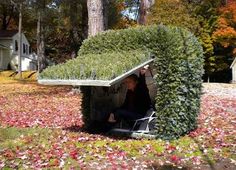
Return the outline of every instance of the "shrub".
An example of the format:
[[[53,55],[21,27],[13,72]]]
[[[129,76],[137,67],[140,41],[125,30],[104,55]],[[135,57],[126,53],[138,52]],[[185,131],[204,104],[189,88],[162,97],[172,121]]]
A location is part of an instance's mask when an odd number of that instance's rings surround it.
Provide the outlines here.
[[[131,67],[126,67],[120,66],[124,69],[121,71],[115,70],[116,77],[126,69],[132,67],[140,62],[147,60],[147,57],[142,57],[147,51],[155,56],[154,63],[156,74],[154,77],[157,85],[156,105],[157,113],[156,111],[157,121],[155,128],[155,134],[157,138],[169,139],[173,139],[187,133],[195,128],[197,123],[196,119],[199,112],[200,104],[201,85],[202,81],[201,79],[203,72],[203,51],[201,46],[196,37],[185,29],[174,27],[168,27],[161,25],[157,26],[141,27],[115,31],[107,31],[85,40],[82,45],[78,55],[78,59],[83,60],[90,63],[84,63],[87,64],[95,63],[94,59],[112,61],[114,57],[125,52],[127,58],[122,59],[125,65],[129,63]],[[73,60],[62,65],[53,67],[55,70],[59,70],[65,67],[65,70],[70,68],[72,72],[77,66],[75,60]],[[56,78],[56,74],[51,73],[50,68],[41,74],[41,77]],[[90,124],[89,111],[85,107],[83,115],[86,124]],[[110,79],[111,79],[114,72],[111,72],[104,77]],[[89,90],[81,90],[84,92],[84,96],[89,96]],[[76,74],[73,74],[69,77],[64,78],[78,78],[76,77],[71,77]],[[120,61],[119,56],[118,60],[114,60],[116,62]],[[97,63],[92,65],[96,68]],[[88,104],[88,100],[84,100],[87,104]],[[91,72],[92,67],[91,66],[89,71]],[[123,65],[121,63],[116,65]],[[138,54],[142,51],[141,55]],[[136,52],[132,50],[138,50]],[[137,60],[139,62],[133,62]]]
[[[168,37],[163,45],[158,51],[154,64],[157,71],[155,78],[157,85],[156,106],[157,112],[156,131],[156,135],[161,138],[167,139],[171,139],[176,138],[196,128],[197,123],[196,119],[199,112],[200,104],[201,85],[202,81],[201,77],[203,73],[203,52],[201,47],[199,43],[195,37],[190,33],[182,29],[174,29],[170,30],[162,30],[160,35],[163,37]],[[165,57],[160,56],[164,55]],[[158,54],[160,52],[162,53]]]

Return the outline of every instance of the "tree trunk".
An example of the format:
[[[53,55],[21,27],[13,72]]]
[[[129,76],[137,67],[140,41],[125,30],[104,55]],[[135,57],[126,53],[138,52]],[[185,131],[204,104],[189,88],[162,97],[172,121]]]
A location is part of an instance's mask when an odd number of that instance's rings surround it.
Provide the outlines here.
[[[40,34],[41,20],[41,14],[39,11],[38,13],[37,28],[37,54],[38,68],[38,72],[40,72],[40,62],[41,64],[40,57],[41,59],[40,52]]]
[[[89,36],[93,36],[102,31],[104,31],[104,23],[103,8],[103,4],[102,0],[87,0],[88,18],[88,25],[89,29],[88,30],[88,34]]]
[[[2,17],[0,19],[2,22],[1,29],[3,30],[7,30],[11,20],[13,16],[14,11],[14,7],[12,4],[9,9],[8,7],[7,9],[7,5],[1,4],[1,6],[0,10],[2,10]]]
[[[108,10],[109,0],[103,0],[103,11],[104,25],[104,30],[107,30],[108,28]]]
[[[18,53],[18,72],[20,80],[22,79],[22,67],[21,60],[22,56],[21,58],[22,52],[22,4],[20,4],[19,15],[19,29],[18,27],[19,31],[18,29],[19,37],[19,46],[18,50],[19,48]]]
[[[40,70],[41,68],[40,72],[41,71],[46,68],[46,63],[45,48],[44,33],[43,34],[44,30],[44,28],[41,23],[41,37],[40,35],[41,39],[40,47],[41,59],[41,63]]]
[[[70,21],[71,27],[70,34],[72,41],[72,45],[71,43],[72,47],[71,58],[75,58],[79,49],[79,48],[81,41],[81,36],[79,34],[79,23],[77,19],[78,11],[78,1],[70,0],[69,3],[69,9]]]
[[[7,17],[4,13],[2,19],[2,24],[1,29],[3,30],[7,30]]]
[[[41,12],[39,10],[38,14],[37,29],[37,54],[38,60],[37,58],[38,62],[38,72],[40,73],[46,66],[45,50],[44,37],[42,31],[42,24],[41,20],[42,20]]]
[[[82,1],[82,38],[85,39],[88,37],[88,12],[87,3],[86,1]]]
[[[146,24],[147,16],[148,12],[147,14],[149,8],[155,3],[155,0],[141,0],[139,7],[139,12],[138,23],[142,25],[145,25]]]
[[[82,1],[82,38],[85,39],[88,37],[88,16],[87,3],[86,1]]]

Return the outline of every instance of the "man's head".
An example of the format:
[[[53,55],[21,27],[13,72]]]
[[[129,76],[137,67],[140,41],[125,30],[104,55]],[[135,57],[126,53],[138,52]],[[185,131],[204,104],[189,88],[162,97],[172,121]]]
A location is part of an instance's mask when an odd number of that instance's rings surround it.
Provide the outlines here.
[[[133,75],[128,76],[124,81],[128,89],[128,90],[132,90],[132,92],[135,88],[138,82],[138,76],[135,74],[131,74]]]

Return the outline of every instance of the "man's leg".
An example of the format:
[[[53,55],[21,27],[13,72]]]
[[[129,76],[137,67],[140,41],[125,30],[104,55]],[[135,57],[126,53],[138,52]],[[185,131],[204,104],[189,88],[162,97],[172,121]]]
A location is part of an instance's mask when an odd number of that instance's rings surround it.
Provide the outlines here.
[[[143,116],[137,113],[128,111],[123,109],[118,109],[118,110],[114,112],[115,120],[119,120],[118,121],[122,119],[127,120],[133,120],[142,118]]]

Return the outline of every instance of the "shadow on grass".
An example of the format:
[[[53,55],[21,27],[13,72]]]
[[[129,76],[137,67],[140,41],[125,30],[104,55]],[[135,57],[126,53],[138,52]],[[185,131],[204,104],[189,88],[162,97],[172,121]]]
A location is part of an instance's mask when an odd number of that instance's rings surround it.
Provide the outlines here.
[[[63,128],[61,129],[67,131],[72,132],[86,132],[84,128],[80,126],[72,126]]]
[[[185,170],[191,170],[191,168],[189,167],[185,167],[177,168],[176,166],[170,165],[161,165],[163,166],[156,165],[152,165],[154,166],[150,167],[150,169],[161,170],[180,170],[178,169]]]
[[[93,135],[102,135],[102,136],[117,140],[123,140],[130,139],[132,138],[126,135],[117,135],[110,133],[110,130],[112,130],[108,127],[97,126],[97,124],[95,125],[93,125],[89,127],[84,128],[86,127],[76,126],[72,126],[64,128],[62,129],[70,132],[87,133]]]
[[[1,82],[1,84],[7,84],[11,85],[12,84],[13,85],[17,83],[18,84],[25,84],[36,85],[43,86],[39,84],[38,84],[36,80],[32,80],[22,79],[22,80],[11,78],[13,79],[8,79]]]
[[[53,90],[47,91],[43,90],[39,90],[27,92],[17,92],[19,91],[15,92],[11,92],[11,94],[23,95],[32,96],[32,97],[37,96],[46,96],[55,95],[64,96],[64,94],[59,94],[59,91],[57,90],[51,89]]]
[[[20,80],[18,81],[22,83],[20,84],[28,85],[32,85],[32,89],[34,90],[25,91],[28,89],[26,89],[23,91],[17,90],[9,91],[9,94],[24,95],[33,96],[44,95],[42,96],[49,95],[55,95],[59,94],[60,95],[64,95],[64,92],[68,93],[71,92],[71,88],[67,86],[48,86],[40,85],[34,82],[30,82],[26,81],[25,83],[21,82]],[[17,83],[15,82],[8,82],[10,83],[5,83],[5,85],[14,85]],[[14,86],[9,86],[9,90],[12,87],[16,87]],[[27,86],[26,88],[28,88]]]

